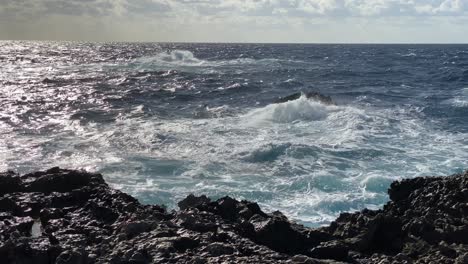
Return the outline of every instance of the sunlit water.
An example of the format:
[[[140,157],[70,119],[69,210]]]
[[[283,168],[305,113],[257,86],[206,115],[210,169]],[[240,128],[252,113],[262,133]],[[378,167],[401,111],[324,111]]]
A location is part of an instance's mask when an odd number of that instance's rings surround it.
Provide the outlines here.
[[[445,175],[459,172],[468,167],[468,46],[458,45],[313,45],[199,44],[111,44],[27,42],[0,42],[0,170],[12,169],[23,173],[56,166],[102,172],[111,185],[133,195],[145,203],[163,203],[174,209],[177,201],[191,193],[220,197],[226,195],[259,202],[265,210],[281,210],[290,217],[312,226],[328,223],[341,212],[378,207],[387,201],[386,189],[393,180],[424,175]],[[299,91],[319,91],[333,98],[337,105],[327,105],[304,98],[280,104],[272,104],[278,98]]]

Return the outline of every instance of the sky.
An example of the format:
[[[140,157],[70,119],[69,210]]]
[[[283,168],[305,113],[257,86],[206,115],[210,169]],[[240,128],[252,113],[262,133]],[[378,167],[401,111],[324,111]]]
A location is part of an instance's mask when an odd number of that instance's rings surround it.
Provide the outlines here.
[[[0,0],[0,40],[61,40],[84,41],[146,41],[169,42],[237,42],[302,43],[468,43],[468,0],[249,0],[72,0]]]

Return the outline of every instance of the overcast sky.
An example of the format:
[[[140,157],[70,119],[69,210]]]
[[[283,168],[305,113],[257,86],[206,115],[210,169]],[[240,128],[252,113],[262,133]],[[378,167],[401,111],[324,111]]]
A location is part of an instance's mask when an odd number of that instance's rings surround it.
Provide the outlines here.
[[[76,0],[0,0],[0,39],[65,40],[100,41],[171,41],[216,42],[257,42],[362,43],[468,43],[468,0],[248,0]]]

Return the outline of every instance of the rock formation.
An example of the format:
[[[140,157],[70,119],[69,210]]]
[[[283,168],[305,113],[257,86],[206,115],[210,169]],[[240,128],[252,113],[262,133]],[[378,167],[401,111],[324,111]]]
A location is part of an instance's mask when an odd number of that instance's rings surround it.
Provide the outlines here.
[[[283,103],[299,99],[301,96],[305,96],[306,98],[316,100],[322,103],[329,105],[333,105],[335,104],[330,96],[327,96],[322,94],[318,92],[312,91],[313,92],[308,92],[304,93],[302,92],[298,92],[278,99],[273,103]]]
[[[54,168],[50,170],[23,175],[8,172],[0,174],[0,263],[341,263],[468,263],[468,173],[444,177],[415,178],[392,183],[389,190],[390,200],[383,209],[374,211],[365,209],[360,212],[342,214],[328,226],[316,229],[308,228],[290,221],[280,212],[264,213],[256,203],[225,197],[212,202],[207,196],[196,197],[192,195],[179,202],[180,211],[169,212],[159,205],[141,205],[136,199],[107,185],[100,174]]]

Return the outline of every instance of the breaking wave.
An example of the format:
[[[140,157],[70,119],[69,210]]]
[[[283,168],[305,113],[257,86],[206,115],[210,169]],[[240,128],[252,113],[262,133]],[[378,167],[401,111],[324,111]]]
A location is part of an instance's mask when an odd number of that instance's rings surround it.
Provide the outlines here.
[[[175,202],[190,193],[205,194],[214,198],[227,195],[259,202],[264,209],[284,211],[288,216],[312,225],[320,225],[333,220],[340,212],[378,207],[388,199],[386,191],[392,180],[425,175],[447,175],[467,167],[468,154],[467,129],[467,91],[465,82],[466,47],[460,46],[417,46],[302,45],[154,44],[93,44],[33,42],[29,43],[3,42],[0,55],[3,60],[0,84],[0,170],[13,169],[22,173],[57,166],[101,172],[109,183],[135,196],[144,203],[176,206]],[[343,104],[329,105],[302,97],[296,100],[278,104],[271,103],[278,97],[309,89],[319,89]]]

